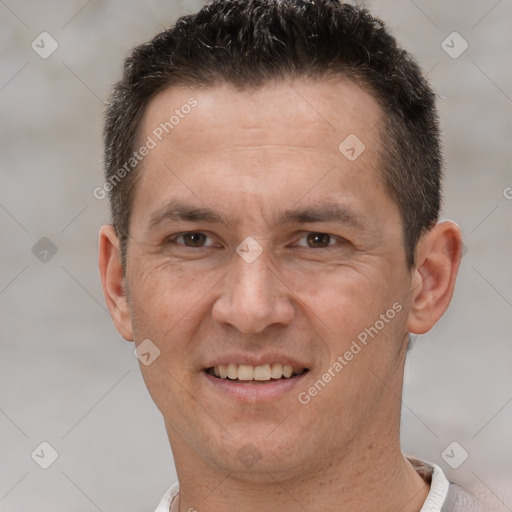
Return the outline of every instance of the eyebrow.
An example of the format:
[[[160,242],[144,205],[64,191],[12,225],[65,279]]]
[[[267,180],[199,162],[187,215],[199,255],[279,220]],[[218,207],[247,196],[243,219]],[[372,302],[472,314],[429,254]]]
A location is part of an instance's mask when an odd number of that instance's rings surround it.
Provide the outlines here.
[[[282,225],[287,224],[303,224],[310,223],[331,222],[343,224],[347,224],[359,229],[363,229],[365,225],[365,217],[345,206],[337,204],[332,204],[328,203],[317,207],[295,208],[282,213],[274,219],[274,224]],[[178,201],[168,201],[163,207],[152,214],[148,224],[148,230],[152,230],[156,228],[161,224],[168,221],[177,221],[202,222],[212,224],[222,224],[232,229],[234,223],[220,214],[207,207],[198,207]]]
[[[177,201],[170,201],[151,215],[148,225],[148,229],[151,230],[157,227],[161,224],[167,221],[181,221],[198,222],[229,224],[223,217],[209,208],[200,208]]]
[[[325,204],[318,207],[311,207],[300,209],[292,209],[280,215],[277,224],[299,223],[304,224],[308,223],[333,222],[351,225],[356,228],[362,229],[365,223],[362,215],[357,213],[345,206],[337,204]]]

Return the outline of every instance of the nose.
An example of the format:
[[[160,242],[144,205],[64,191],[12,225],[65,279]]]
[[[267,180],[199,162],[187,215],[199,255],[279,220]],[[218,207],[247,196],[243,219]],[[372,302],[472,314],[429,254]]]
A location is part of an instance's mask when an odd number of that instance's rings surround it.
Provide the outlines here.
[[[232,268],[225,277],[222,290],[220,295],[213,305],[212,314],[214,320],[221,325],[230,325],[235,327],[243,333],[258,333],[263,331],[269,326],[275,324],[288,325],[292,320],[295,313],[293,305],[290,300],[291,292],[276,274],[276,270],[272,269],[264,251],[255,261],[249,263],[235,253]]]

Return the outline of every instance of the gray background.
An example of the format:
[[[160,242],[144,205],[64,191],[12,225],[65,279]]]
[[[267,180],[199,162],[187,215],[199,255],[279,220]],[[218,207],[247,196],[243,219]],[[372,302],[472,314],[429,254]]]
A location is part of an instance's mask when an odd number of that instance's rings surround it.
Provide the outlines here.
[[[174,465],[161,417],[147,393],[130,343],[123,341],[114,329],[104,304],[97,267],[98,228],[109,221],[107,202],[93,198],[92,189],[103,184],[101,136],[103,102],[121,71],[122,59],[133,46],[148,39],[180,15],[198,9],[203,2],[149,0],[145,2],[68,0],[0,0],[0,106],[1,110],[0,267],[1,348],[0,367],[0,511],[152,511],[165,491],[175,480]],[[446,145],[447,170],[443,216],[456,220],[464,232],[466,248],[454,297],[448,313],[430,333],[418,338],[407,362],[402,422],[403,450],[440,464],[450,478],[492,498],[504,510],[512,510],[512,431],[511,312],[512,305],[511,242],[512,188],[511,159],[511,103],[512,0],[450,1],[377,0],[366,3],[390,25],[400,42],[417,57],[437,91]],[[30,456],[43,440],[51,444],[60,456],[47,470],[38,466]],[[44,60],[30,46],[46,30],[59,43],[56,51]],[[440,44],[456,30],[470,46],[457,59],[447,54]],[[455,440],[460,444],[449,455],[458,460],[465,449],[470,457],[456,470],[441,457],[444,449]],[[44,256],[45,241],[33,248],[43,236],[51,240],[58,252]],[[463,41],[452,36],[446,42],[452,53],[460,51]]]

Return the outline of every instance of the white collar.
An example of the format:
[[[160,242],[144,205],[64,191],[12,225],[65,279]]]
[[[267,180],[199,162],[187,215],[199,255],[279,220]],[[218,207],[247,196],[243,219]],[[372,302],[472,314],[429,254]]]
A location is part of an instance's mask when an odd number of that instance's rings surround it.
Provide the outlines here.
[[[429,462],[424,463],[432,468],[432,475],[431,479],[430,490],[420,512],[440,512],[446,499],[447,493],[448,493],[449,483],[441,468],[437,465]]]
[[[179,484],[180,483],[176,482],[167,490],[160,502],[158,506],[155,510],[155,512],[170,512],[170,507],[173,500],[177,495],[179,490]]]

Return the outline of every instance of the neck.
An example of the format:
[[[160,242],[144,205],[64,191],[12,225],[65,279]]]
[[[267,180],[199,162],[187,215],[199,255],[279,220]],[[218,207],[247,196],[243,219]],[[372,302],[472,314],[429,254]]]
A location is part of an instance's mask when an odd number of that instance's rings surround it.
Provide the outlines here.
[[[196,460],[197,465],[189,465],[191,459],[183,453],[175,459],[180,485],[179,497],[174,502],[171,512],[201,511],[210,512],[221,510],[225,512],[255,512],[267,509],[288,512],[304,509],[313,512],[332,510],[339,512],[373,512],[377,510],[384,512],[419,512],[429,491],[429,486],[419,475],[397,446],[393,450],[371,442],[363,450],[355,446],[341,458],[333,457],[317,467],[307,469],[286,478],[268,472],[266,480],[261,478],[256,481],[243,479],[234,474],[220,473]]]

